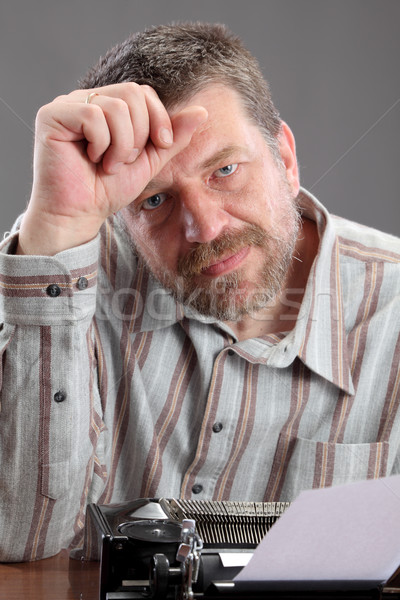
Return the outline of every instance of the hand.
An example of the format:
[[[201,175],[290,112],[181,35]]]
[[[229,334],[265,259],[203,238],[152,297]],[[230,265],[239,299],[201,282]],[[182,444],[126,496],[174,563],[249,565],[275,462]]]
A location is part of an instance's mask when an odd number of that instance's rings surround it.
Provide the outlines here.
[[[82,244],[93,239],[108,216],[131,203],[169,160],[189,144],[195,129],[208,118],[206,110],[197,106],[187,107],[171,118],[153,88],[132,83],[123,83],[90,90],[77,90],[67,95],[59,97],[39,110],[36,121],[34,177],[31,199],[21,224],[18,253],[52,255],[62,250]],[[90,104],[84,101],[93,92]]]

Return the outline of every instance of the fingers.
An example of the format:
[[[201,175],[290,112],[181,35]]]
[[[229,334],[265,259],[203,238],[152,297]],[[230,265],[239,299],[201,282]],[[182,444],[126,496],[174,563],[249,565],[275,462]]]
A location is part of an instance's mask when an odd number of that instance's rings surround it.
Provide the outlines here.
[[[174,131],[174,136],[176,144],[178,147],[178,152],[189,143],[196,129],[208,119],[208,111],[203,106],[190,106],[183,109],[172,118],[172,122]]]
[[[171,121],[167,111],[154,90],[148,86],[140,86],[134,83],[127,83],[99,88],[89,105],[84,103],[83,110],[87,112],[84,122],[83,133],[88,142],[87,152],[90,159],[94,162],[102,161],[104,171],[109,174],[116,173],[123,165],[133,162],[142,151],[150,139],[156,148],[169,148],[173,141],[173,137]],[[105,122],[108,128],[108,144],[104,133],[100,115],[96,115],[99,107],[102,111]],[[96,137],[96,117],[97,117],[100,134]],[[73,92],[74,101],[77,96],[77,92]],[[82,95],[78,99],[82,105]]]
[[[106,173],[117,173],[123,165],[132,163],[146,146],[150,138],[154,146],[161,149],[170,147],[173,142],[173,134],[171,121],[167,111],[154,90],[148,86],[140,86],[136,84],[128,84],[121,87],[112,86],[111,94],[118,93],[120,97],[111,97],[99,93],[94,102],[102,108],[110,131],[110,144],[103,157],[103,167]]]
[[[148,144],[146,151],[151,168],[152,173],[151,177],[154,177],[163,166],[190,143],[192,137],[197,128],[207,120],[208,116],[207,110],[203,107],[199,106],[189,106],[173,116],[171,120],[173,129],[173,144],[167,148],[160,148],[153,144]]]
[[[138,131],[140,122],[142,129],[148,127],[146,120],[146,116],[144,111],[138,111],[139,115],[135,121],[136,125],[136,130],[131,118],[131,112],[126,102],[119,98],[113,98],[100,95],[96,97],[96,102],[87,107],[91,111],[101,111],[108,130],[108,143],[104,144],[103,140],[97,138],[96,132],[91,125],[91,120],[85,121],[84,134],[88,142],[87,153],[90,159],[94,162],[102,161],[105,172],[111,174],[117,172],[122,164],[128,163],[135,159],[139,151],[140,145]],[[141,124],[145,121],[144,126]]]
[[[105,174],[115,174],[125,165],[133,163],[144,151],[154,173],[189,143],[194,131],[208,117],[205,109],[198,107],[187,108],[176,114],[171,118],[154,89],[148,86],[134,83],[123,83],[90,90],[77,90],[66,96],[61,96],[43,109],[51,130],[51,135],[58,141],[87,141],[86,150],[88,159],[93,163],[101,163]]]
[[[171,121],[167,111],[156,93],[155,90],[148,86],[142,86],[145,98],[150,121],[149,124],[149,137],[155,146],[161,148],[169,148],[173,142],[173,130]]]

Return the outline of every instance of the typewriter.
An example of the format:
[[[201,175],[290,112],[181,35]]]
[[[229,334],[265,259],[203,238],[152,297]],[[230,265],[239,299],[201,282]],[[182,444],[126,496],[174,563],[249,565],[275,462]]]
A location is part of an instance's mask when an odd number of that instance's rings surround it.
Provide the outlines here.
[[[264,502],[200,501],[162,498],[158,499],[139,499],[129,502],[111,505],[89,505],[86,519],[84,555],[100,560],[100,600],[168,599],[183,600],[249,599],[260,598],[287,600],[298,598],[310,599],[357,598],[361,600],[369,598],[385,598],[400,599],[399,589],[370,589],[333,591],[327,590],[281,590],[269,591],[261,586],[248,588],[235,582],[235,577],[251,557],[256,547],[276,521],[289,506],[288,502]]]
[[[258,544],[270,528],[290,504],[283,502],[232,502],[200,501],[162,498],[158,499],[140,499],[125,503],[112,505],[89,505],[86,518],[85,541],[85,554],[101,560],[100,575],[100,600],[111,600],[180,598],[184,600],[216,597],[228,590],[224,582],[231,582],[233,578],[244,566]]]

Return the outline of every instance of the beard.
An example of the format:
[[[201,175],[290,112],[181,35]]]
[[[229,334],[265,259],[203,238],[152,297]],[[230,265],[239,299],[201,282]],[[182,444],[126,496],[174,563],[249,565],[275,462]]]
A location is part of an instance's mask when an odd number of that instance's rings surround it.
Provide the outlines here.
[[[165,270],[162,274],[151,269],[154,276],[173,296],[176,301],[183,304],[191,312],[222,321],[238,321],[246,315],[254,314],[272,303],[282,288],[290,268],[301,221],[300,215],[287,183],[283,181],[280,191],[278,223],[268,232],[256,224],[249,224],[240,229],[235,229],[222,233],[218,238],[207,243],[200,243],[187,254],[179,260],[176,274]],[[203,270],[227,256],[232,256],[246,247],[258,248],[262,257],[255,276],[250,282],[244,266],[227,274],[211,278],[202,274]]]

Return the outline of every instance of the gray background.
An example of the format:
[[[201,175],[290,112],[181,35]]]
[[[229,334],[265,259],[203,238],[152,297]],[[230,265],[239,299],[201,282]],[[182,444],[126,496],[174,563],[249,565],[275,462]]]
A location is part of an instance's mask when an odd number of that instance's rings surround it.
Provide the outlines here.
[[[1,179],[0,232],[6,231],[27,203],[31,183],[32,135],[35,113],[39,107],[56,96],[75,88],[77,79],[110,47],[133,32],[155,24],[177,20],[200,20],[225,23],[238,34],[257,57],[271,85],[274,99],[284,120],[289,123],[295,134],[303,184],[319,197],[332,212],[398,235],[400,222],[398,201],[400,94],[399,59],[400,55],[400,0],[206,0],[191,2],[180,0],[87,0],[59,2],[55,0],[11,0],[0,7],[0,55],[1,77],[0,104],[0,175]]]

